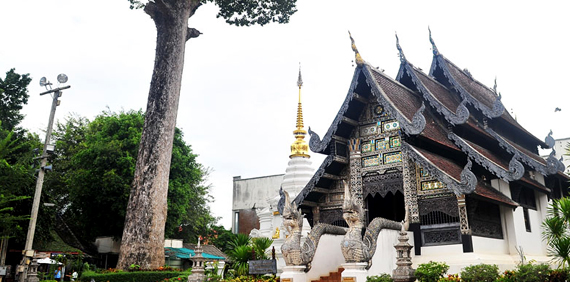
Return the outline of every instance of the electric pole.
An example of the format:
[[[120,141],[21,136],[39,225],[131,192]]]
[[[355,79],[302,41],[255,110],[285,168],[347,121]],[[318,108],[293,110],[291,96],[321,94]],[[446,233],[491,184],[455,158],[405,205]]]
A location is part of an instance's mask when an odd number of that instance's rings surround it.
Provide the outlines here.
[[[59,87],[40,93],[40,95],[50,94],[53,93],[52,103],[45,140],[41,156],[37,158],[41,159],[39,172],[38,173],[30,220],[25,244],[25,248],[23,252],[23,258],[17,270],[20,282],[35,282],[40,280],[37,277],[37,263],[32,263],[35,252],[33,249],[33,244],[36,225],[40,202],[44,176],[46,170],[51,170],[51,167],[46,167],[48,156],[49,158],[48,147],[50,148],[51,136],[56,109],[60,102],[58,98],[62,96],[61,91],[72,87],[70,85]],[[67,76],[64,74],[60,74],[57,78],[60,83],[64,83],[67,82]],[[46,87],[52,85],[51,83],[46,81],[44,76],[40,81],[40,85]]]

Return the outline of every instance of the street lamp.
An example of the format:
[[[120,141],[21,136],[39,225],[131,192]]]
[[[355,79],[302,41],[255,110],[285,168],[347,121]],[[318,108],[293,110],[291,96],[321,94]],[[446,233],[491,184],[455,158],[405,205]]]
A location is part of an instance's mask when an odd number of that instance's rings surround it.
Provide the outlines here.
[[[33,243],[42,189],[44,176],[46,170],[51,170],[51,166],[46,166],[49,153],[47,152],[53,152],[53,145],[50,145],[50,141],[55,113],[57,106],[61,103],[58,99],[61,95],[61,91],[69,88],[72,86],[58,86],[61,84],[66,83],[68,79],[65,74],[60,74],[57,78],[59,83],[57,88],[52,89],[51,84],[44,76],[40,80],[40,86],[45,87],[47,91],[40,93],[41,96],[53,93],[52,98],[52,102],[47,131],[42,154],[39,158],[41,162],[40,168],[38,174],[32,208],[25,246],[23,253],[24,256],[17,270],[20,273],[19,282],[35,282],[40,280],[37,277],[37,265],[32,264],[30,267],[28,267],[34,256]]]

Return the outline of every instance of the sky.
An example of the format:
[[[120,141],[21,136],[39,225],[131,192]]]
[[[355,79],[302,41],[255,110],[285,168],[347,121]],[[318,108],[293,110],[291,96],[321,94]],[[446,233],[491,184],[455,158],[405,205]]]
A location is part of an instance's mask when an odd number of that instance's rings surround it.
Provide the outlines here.
[[[350,48],[349,29],[364,60],[395,78],[400,63],[394,34],[398,35],[407,60],[428,73],[432,59],[428,30],[429,26],[439,51],[461,68],[467,68],[476,79],[492,88],[495,79],[504,105],[526,129],[542,140],[552,129],[554,138],[570,137],[568,122],[570,115],[568,82],[570,73],[569,1],[451,1],[297,0],[298,11],[286,25],[271,24],[261,27],[233,27],[216,17],[218,8],[212,3],[201,6],[190,20],[190,25],[204,34],[187,42],[177,126],[183,130],[187,142],[199,156],[197,161],[211,169],[208,181],[214,201],[211,205],[213,213],[227,229],[231,226],[232,180],[235,175],[246,178],[285,173],[295,126],[298,94],[297,79],[300,63],[303,77],[302,99],[305,126],[324,136],[347,94],[354,70],[354,54]],[[17,73],[29,73],[33,79],[29,87],[30,100],[24,109],[23,127],[40,134],[47,128],[51,98],[38,95],[46,89],[39,86],[39,79],[44,76],[57,86],[57,75],[64,72],[69,78],[70,89],[64,91],[55,118],[62,121],[72,113],[92,119],[103,111],[145,110],[154,59],[156,30],[150,17],[141,10],[130,10],[128,0],[20,0],[0,2],[0,22],[2,38],[0,46],[0,73],[15,67]],[[324,157],[312,153],[313,166],[317,169]],[[553,112],[559,106],[563,111]]]

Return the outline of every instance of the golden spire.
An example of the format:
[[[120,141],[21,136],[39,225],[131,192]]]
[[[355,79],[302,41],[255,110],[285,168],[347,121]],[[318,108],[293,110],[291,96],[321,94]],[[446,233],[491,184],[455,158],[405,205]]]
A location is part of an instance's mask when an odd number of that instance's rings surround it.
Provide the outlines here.
[[[304,139],[307,133],[304,129],[302,110],[301,95],[301,88],[303,83],[301,75],[301,70],[299,65],[299,74],[297,84],[299,88],[299,95],[297,115],[296,124],[296,128],[293,132],[296,139],[291,146],[291,153],[290,158],[298,156],[302,157],[311,158],[308,154],[308,145]]]

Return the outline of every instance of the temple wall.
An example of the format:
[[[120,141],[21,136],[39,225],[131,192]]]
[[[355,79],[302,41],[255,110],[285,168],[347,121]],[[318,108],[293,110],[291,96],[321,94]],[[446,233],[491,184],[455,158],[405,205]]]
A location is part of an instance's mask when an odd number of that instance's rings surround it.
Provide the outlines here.
[[[378,236],[378,243],[375,254],[372,259],[372,265],[368,272],[368,275],[377,275],[383,273],[392,274],[392,270],[396,268],[396,250],[394,247],[398,242],[399,231],[393,230],[382,230]],[[412,238],[409,243],[413,244],[413,232],[408,232],[409,238]],[[413,249],[411,254],[413,258]]]
[[[508,241],[504,239],[498,239],[475,236],[472,236],[474,252],[488,254],[509,254]]]
[[[325,234],[320,238],[319,243],[312,262],[312,266],[311,270],[307,274],[307,281],[319,279],[319,277],[327,275],[331,272],[337,271],[340,266],[345,262],[343,255],[341,251],[341,242],[344,236],[345,235],[331,235]]]

